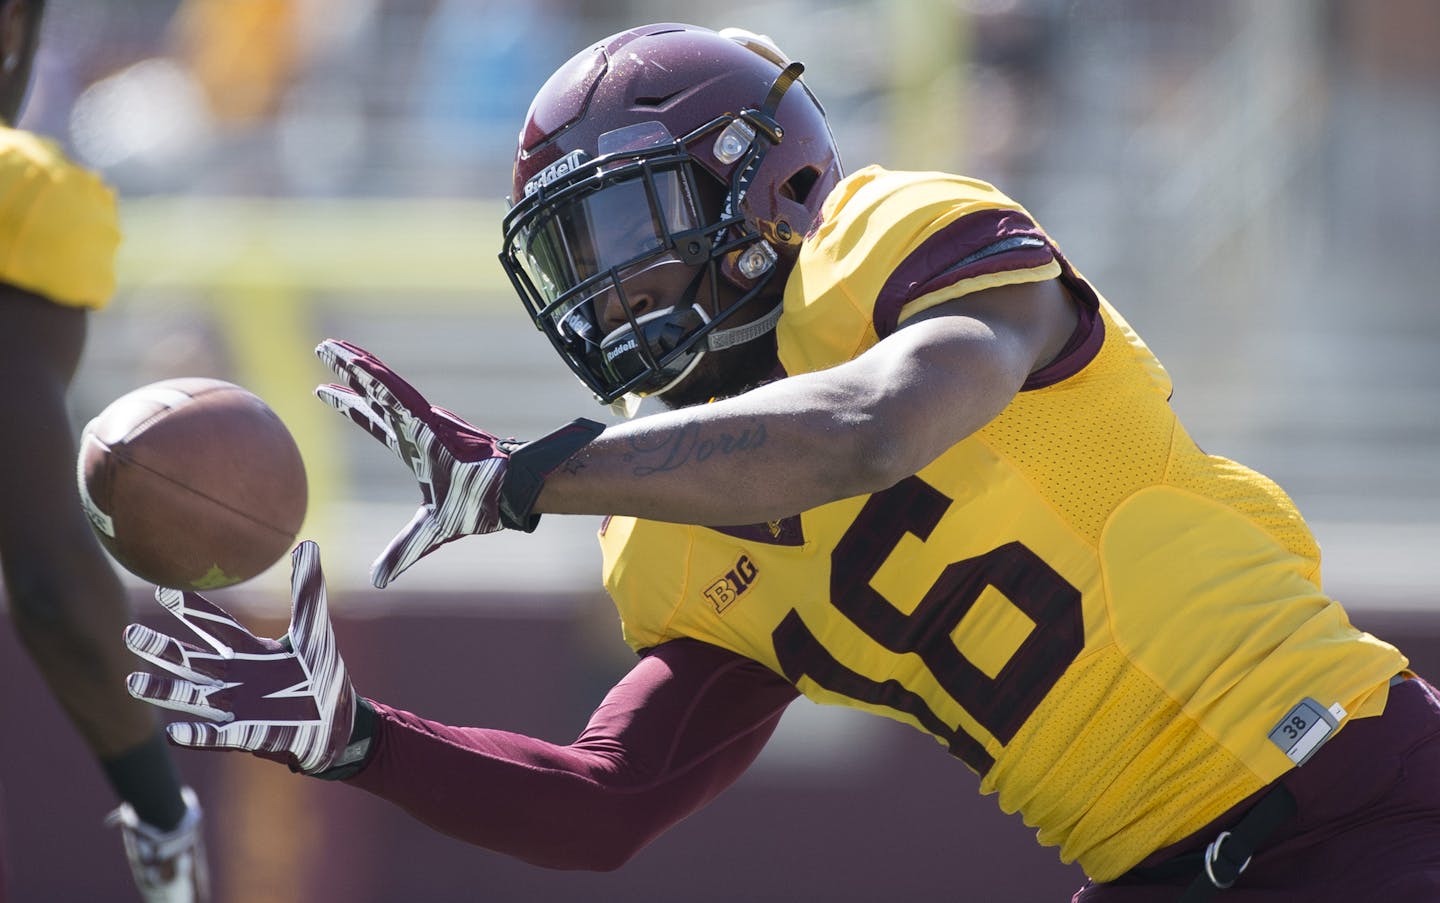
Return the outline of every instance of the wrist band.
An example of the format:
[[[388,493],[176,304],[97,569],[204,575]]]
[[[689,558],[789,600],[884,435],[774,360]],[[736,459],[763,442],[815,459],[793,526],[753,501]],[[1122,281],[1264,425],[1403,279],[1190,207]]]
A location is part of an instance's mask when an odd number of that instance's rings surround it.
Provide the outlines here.
[[[510,529],[533,532],[540,519],[532,510],[548,475],[602,432],[605,426],[595,421],[579,418],[545,436],[521,446],[511,453],[500,492],[499,507],[502,525]]]

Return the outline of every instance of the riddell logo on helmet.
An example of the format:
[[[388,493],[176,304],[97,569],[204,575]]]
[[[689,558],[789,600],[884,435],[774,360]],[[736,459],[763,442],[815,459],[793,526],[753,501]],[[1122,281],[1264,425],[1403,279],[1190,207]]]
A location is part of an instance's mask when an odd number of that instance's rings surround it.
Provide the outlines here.
[[[588,158],[583,149],[576,149],[548,166],[524,185],[524,193],[526,197],[575,170]]]
[[[608,350],[605,355],[606,364],[612,362],[622,354],[636,349],[638,345],[636,339],[630,338]]]

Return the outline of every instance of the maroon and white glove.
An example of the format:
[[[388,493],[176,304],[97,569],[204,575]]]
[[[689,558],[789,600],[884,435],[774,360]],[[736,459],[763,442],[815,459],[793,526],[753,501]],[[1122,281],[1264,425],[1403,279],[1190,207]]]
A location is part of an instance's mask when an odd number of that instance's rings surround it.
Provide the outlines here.
[[[363,749],[349,749],[358,702],[332,632],[317,545],[309,541],[300,543],[292,554],[292,618],[286,635],[278,640],[256,637],[230,615],[198,594],[161,587],[156,595],[161,604],[205,644],[200,647],[135,623],[125,629],[125,643],[133,653],[174,677],[138,672],[127,676],[128,691],[138,699],[201,719],[169,723],[165,729],[173,744],[200,749],[246,750],[274,759],[284,759],[296,770],[314,774],[347,764],[363,755]]]
[[[420,486],[423,504],[371,566],[372,584],[382,588],[426,554],[462,536],[493,532],[505,528],[533,531],[540,517],[531,512],[547,475],[600,433],[603,425],[581,418],[531,443],[499,438],[473,426],[447,410],[433,405],[416,389],[369,352],[349,342],[329,338],[316,347],[316,355],[340,376],[344,384],[325,384],[316,389],[317,396],[393,450],[412,471]]]

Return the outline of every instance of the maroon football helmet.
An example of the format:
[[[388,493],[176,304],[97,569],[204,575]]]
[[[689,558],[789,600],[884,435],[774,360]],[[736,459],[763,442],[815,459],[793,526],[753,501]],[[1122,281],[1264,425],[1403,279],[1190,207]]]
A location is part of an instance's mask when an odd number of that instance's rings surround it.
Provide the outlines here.
[[[817,221],[821,204],[842,175],[840,159],[822,108],[798,77],[804,69],[755,36],[732,37],[690,25],[656,24],[613,35],[573,57],[545,83],[530,107],[518,144],[501,260],[529,313],[576,374],[605,404],[627,395],[660,394],[687,376],[704,353],[758,338],[774,328],[780,306],[758,319],[726,330],[723,323],[777,276],[788,276],[804,236]],[[684,267],[686,291],[645,311],[632,308],[625,283],[659,267]],[[707,312],[694,302],[705,279],[718,306],[721,279],[732,286],[722,310]],[[595,309],[600,296],[623,307],[625,323],[605,323]]]

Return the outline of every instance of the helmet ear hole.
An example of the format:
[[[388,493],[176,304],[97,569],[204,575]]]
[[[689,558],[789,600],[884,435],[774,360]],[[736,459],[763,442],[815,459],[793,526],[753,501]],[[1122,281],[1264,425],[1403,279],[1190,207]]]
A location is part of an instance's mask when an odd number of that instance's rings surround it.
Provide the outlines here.
[[[812,190],[819,180],[822,174],[818,169],[812,166],[807,166],[799,170],[783,183],[780,189],[780,195],[799,204],[805,204]]]

